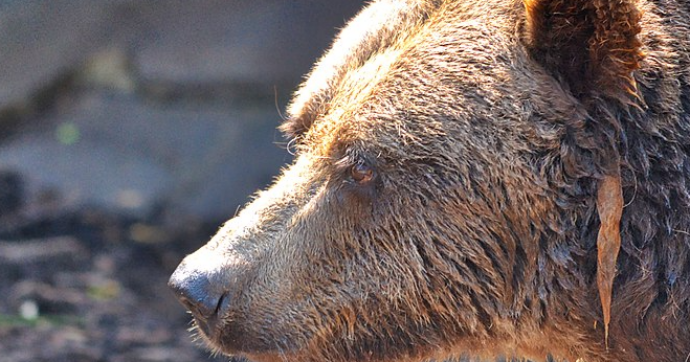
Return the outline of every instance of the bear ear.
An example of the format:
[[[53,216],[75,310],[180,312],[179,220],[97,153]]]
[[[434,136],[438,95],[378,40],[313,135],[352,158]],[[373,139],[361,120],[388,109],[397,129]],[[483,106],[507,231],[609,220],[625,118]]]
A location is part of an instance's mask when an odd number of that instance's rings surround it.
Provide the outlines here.
[[[627,94],[634,94],[636,87],[632,72],[638,68],[642,59],[641,44],[637,37],[641,29],[640,22],[641,14],[632,0],[523,0],[525,11],[525,31],[523,35],[526,45],[536,60],[567,84],[574,95],[579,98],[585,98],[592,92],[621,99]]]

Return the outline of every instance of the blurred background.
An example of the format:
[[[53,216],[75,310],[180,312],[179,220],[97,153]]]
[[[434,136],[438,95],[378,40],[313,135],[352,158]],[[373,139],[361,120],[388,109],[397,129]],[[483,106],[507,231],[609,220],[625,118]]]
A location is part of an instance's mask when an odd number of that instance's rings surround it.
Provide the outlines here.
[[[190,319],[166,287],[167,278],[182,258],[202,245],[258,188],[265,187],[291,157],[286,150],[286,141],[276,129],[291,93],[337,32],[362,5],[362,0],[226,0],[168,1],[138,0],[0,0],[0,296],[0,361],[227,361],[228,357],[214,357],[193,342],[188,331]]]

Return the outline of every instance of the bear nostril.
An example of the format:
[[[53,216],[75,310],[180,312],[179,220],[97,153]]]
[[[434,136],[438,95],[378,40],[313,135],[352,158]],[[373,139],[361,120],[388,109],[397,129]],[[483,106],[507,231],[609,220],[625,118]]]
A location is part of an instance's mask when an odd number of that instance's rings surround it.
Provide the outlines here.
[[[228,314],[233,308],[236,301],[237,290],[240,285],[237,280],[243,269],[239,267],[240,263],[228,263],[227,255],[211,249],[203,248],[186,257],[179,265],[170,278],[168,284],[182,305],[190,311],[194,318],[197,326],[204,335],[211,338],[218,338],[218,334],[223,330]]]
[[[168,284],[182,304],[192,313],[197,320],[206,324],[217,321],[218,314],[222,307],[221,304],[228,306],[230,297],[227,292],[222,286],[217,279],[220,279],[213,273],[203,273],[197,270],[189,271],[181,265],[173,274],[169,280]]]

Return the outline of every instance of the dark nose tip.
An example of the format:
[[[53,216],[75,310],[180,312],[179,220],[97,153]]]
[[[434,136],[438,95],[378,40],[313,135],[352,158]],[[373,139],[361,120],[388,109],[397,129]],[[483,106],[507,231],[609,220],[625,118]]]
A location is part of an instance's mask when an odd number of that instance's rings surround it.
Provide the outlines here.
[[[205,317],[209,317],[216,313],[222,293],[218,288],[214,288],[211,278],[206,275],[195,273],[187,273],[183,270],[178,269],[171,277],[169,284],[182,304],[194,313]]]
[[[203,331],[208,335],[215,330],[223,311],[229,303],[229,296],[219,272],[215,271],[196,269],[187,265],[183,262],[176,270],[171,277],[168,284],[182,304],[190,311]]]

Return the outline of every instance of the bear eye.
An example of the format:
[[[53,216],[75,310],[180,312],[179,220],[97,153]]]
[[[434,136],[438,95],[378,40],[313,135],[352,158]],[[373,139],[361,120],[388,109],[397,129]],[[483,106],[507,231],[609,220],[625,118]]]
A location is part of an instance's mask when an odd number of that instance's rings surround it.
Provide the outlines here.
[[[365,184],[370,182],[374,177],[374,170],[369,166],[365,164],[361,163],[357,163],[351,167],[350,171],[350,175],[353,181],[359,184]]]

